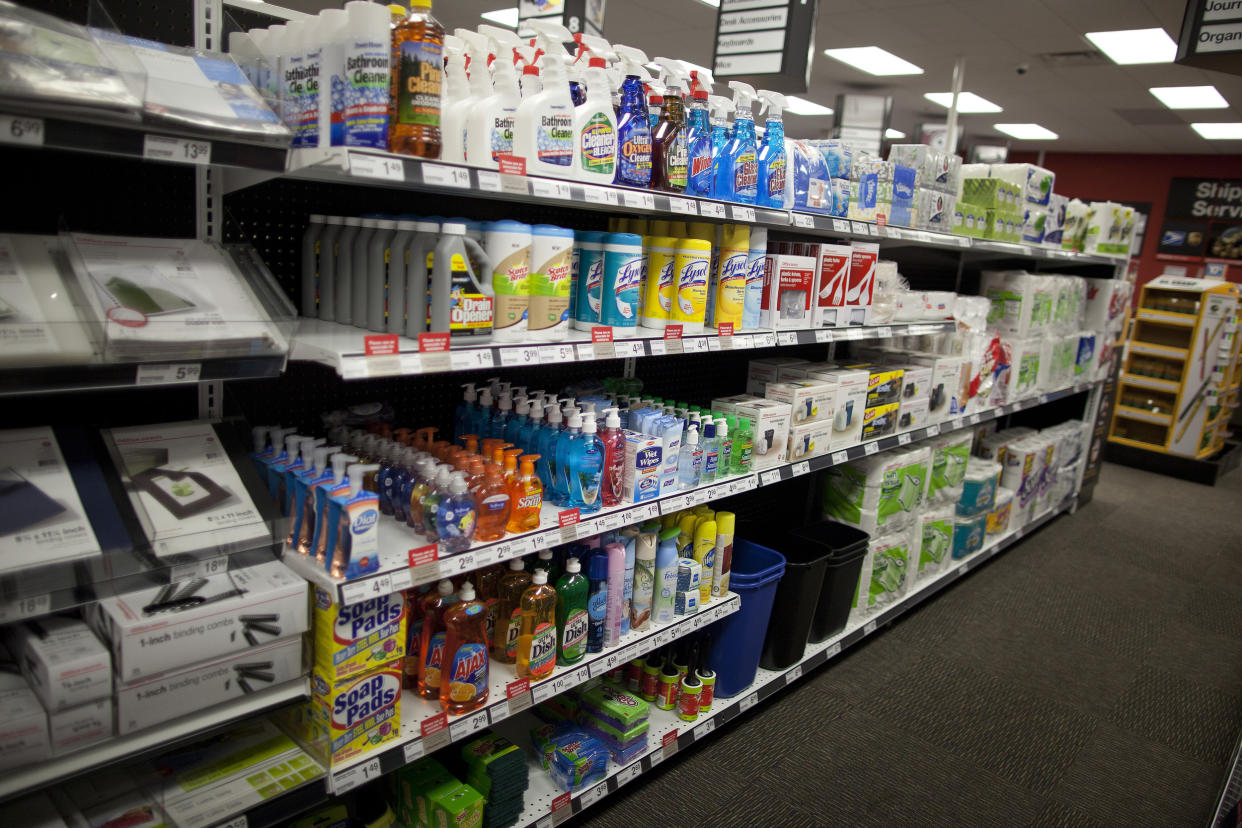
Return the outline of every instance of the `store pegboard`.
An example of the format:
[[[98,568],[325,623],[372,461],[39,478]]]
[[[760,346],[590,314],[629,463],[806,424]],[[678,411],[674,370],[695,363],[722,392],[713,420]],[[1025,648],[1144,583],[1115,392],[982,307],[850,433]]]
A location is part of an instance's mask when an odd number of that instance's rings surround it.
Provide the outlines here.
[[[188,0],[181,2],[161,2],[157,0],[126,0],[122,3],[118,0],[29,0],[22,5],[83,25],[100,25],[99,10],[104,10],[121,33],[178,45],[189,46],[193,44],[191,4]]]

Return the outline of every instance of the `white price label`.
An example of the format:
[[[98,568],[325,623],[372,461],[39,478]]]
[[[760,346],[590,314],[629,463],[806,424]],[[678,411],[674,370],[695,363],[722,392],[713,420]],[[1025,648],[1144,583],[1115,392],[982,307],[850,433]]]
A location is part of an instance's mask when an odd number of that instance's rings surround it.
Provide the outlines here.
[[[551,814],[547,814],[536,821],[535,828],[553,828],[554,824],[553,818]]]
[[[849,233],[851,229],[850,222],[844,219],[834,218],[832,221],[834,231],[840,233]]]
[[[908,445],[911,441],[911,436],[909,432],[904,432],[898,435],[898,445]]]
[[[864,445],[864,455],[873,455],[878,453],[879,449],[878,442],[872,442],[868,443]]]
[[[786,673],[786,683],[788,684],[793,682],[802,676],[803,668],[801,664],[798,664],[789,669]]]
[[[0,624],[49,613],[51,609],[51,601],[48,593],[14,599],[13,601],[0,604]]]
[[[422,167],[424,183],[459,188],[470,188],[470,172],[466,168],[452,167],[436,164],[424,163]]]
[[[641,761],[635,761],[619,771],[616,776],[617,785],[620,786],[629,782],[641,774],[642,770]]]
[[[718,202],[706,201],[702,201],[699,206],[699,210],[702,216],[724,219],[726,216],[726,210],[724,205]]]
[[[880,338],[888,338],[893,336],[893,329],[890,327],[880,327],[875,330],[875,335]]]
[[[868,636],[874,633],[877,627],[877,622],[873,620],[866,623],[863,628],[864,635]]]
[[[821,344],[830,342],[833,336],[831,330],[815,330],[815,336],[816,342]]]
[[[845,451],[839,451],[831,454],[831,461],[833,465],[839,465],[848,462],[848,453]]]
[[[441,569],[442,575],[446,575],[450,573],[462,573],[474,570],[477,566],[474,552],[467,551],[441,560]]]
[[[424,756],[424,747],[421,739],[417,739],[404,745],[403,754],[405,764],[409,764]]]
[[[172,567],[170,571],[170,583],[174,583],[195,578],[209,577],[228,571],[228,556],[218,556],[206,559]]]
[[[336,774],[333,778],[333,793],[337,795],[343,794],[363,784],[368,781],[381,775],[380,759],[376,757],[364,763]]]
[[[706,721],[694,729],[693,736],[696,741],[706,737],[715,731],[716,725],[715,718]]]
[[[202,165],[210,165],[211,147],[210,141],[150,135],[145,135],[144,140],[143,157],[147,159]]]
[[[796,332],[782,332],[777,334],[776,335],[777,343],[782,346],[790,346],[799,344]]]
[[[755,341],[755,336],[748,334],[736,335],[732,338],[734,343],[734,347],[740,349],[749,349],[754,347]]]
[[[711,350],[710,344],[712,339],[705,337],[695,338],[687,340],[687,351],[694,353],[705,353]]]
[[[539,364],[552,364],[564,362],[571,362],[575,360],[575,353],[573,345],[569,344],[539,346]]]
[[[134,385],[141,386],[160,385],[199,382],[201,375],[201,363],[178,363],[176,364],[140,364],[137,368]]]
[[[214,828],[249,828],[248,818],[245,813],[225,822],[217,824]]]
[[[663,629],[654,638],[656,648],[663,647],[672,641],[675,637],[673,631],[670,629]]]
[[[760,334],[755,334],[755,347],[759,348],[768,347],[774,347],[776,344],[776,336],[772,333],[762,333]]]
[[[981,414],[971,414],[968,419],[971,424],[978,424],[981,420]]]
[[[1049,395],[1045,394],[1039,396],[1039,404],[1041,405],[1046,404],[1049,400]]]
[[[349,157],[351,175],[384,180],[405,181],[405,169],[403,160],[395,158],[389,158],[361,153],[351,153]]]
[[[793,464],[792,469],[792,477],[800,476],[809,473],[810,471],[809,461],[801,461]]]
[[[693,199],[670,196],[669,199],[671,212],[690,215],[698,215],[698,211],[696,203]]]
[[[755,212],[753,207],[741,205],[732,205],[730,210],[733,221],[738,221],[752,223],[755,221]]]
[[[0,116],[0,143],[8,143],[32,146],[41,146],[44,142],[44,121],[39,118],[33,118],[10,116]]]
[[[717,352],[721,350],[721,343],[719,337],[712,337],[707,339],[708,349],[711,352]]]
[[[792,215],[792,222],[794,226],[805,228],[814,228],[814,220],[812,216],[802,213],[794,212]]]
[[[502,188],[500,175],[494,171],[486,171],[480,170],[476,173],[479,190],[490,192],[500,192]]]
[[[393,592],[391,575],[386,573],[366,580],[353,583],[345,583],[340,586],[340,592],[342,603],[346,605],[356,604],[361,601],[385,596]]]
[[[583,791],[578,796],[581,808],[586,808],[603,798],[607,792],[607,782],[603,781]]]
[[[665,341],[661,340],[651,340],[649,343],[649,348],[651,356],[658,356],[665,355],[666,353]]]
[[[515,348],[504,348],[500,350],[500,361],[502,366],[506,367],[531,365],[538,364],[540,354],[538,345]]]
[[[489,725],[489,712],[485,709],[470,714],[450,725],[450,736],[452,741],[457,741]]]
[[[563,199],[567,200],[572,198],[572,190],[569,184],[545,179],[535,178],[531,180],[531,190],[533,195],[543,197]]]
[[[759,485],[764,486],[775,484],[780,481],[781,477],[779,469],[773,469],[768,471],[762,472],[759,476]]]
[[[644,348],[644,344],[642,340],[626,340],[613,343],[616,358],[637,358],[645,355]]]
[[[666,759],[662,748],[653,751],[648,757],[649,767],[653,769]]]
[[[453,370],[468,370],[482,368],[489,368],[494,366],[494,358],[491,350],[487,348],[451,352],[450,360]]]
[[[840,642],[836,642],[825,650],[825,655],[826,659],[830,659],[841,653],[841,646]]]
[[[872,234],[871,226],[866,223],[854,221],[856,222],[851,222],[851,228],[853,233],[860,235],[868,236]]]
[[[758,701],[758,697],[757,692],[752,692],[739,701],[739,709],[741,712],[745,712],[754,706]]]
[[[940,434],[940,428],[939,424],[934,424],[927,427],[925,431],[927,436],[936,436]]]

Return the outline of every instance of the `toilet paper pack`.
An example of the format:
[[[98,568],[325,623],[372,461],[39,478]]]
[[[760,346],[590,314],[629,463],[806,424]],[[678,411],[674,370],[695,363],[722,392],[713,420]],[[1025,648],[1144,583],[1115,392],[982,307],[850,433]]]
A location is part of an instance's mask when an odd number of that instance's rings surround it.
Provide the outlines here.
[[[1128,309],[1132,292],[1132,284],[1124,279],[1110,279],[1080,278],[1085,285],[1085,308],[1081,323],[1082,328],[1103,332],[1118,331],[1124,323]]]
[[[912,530],[873,540],[869,543],[870,573],[863,583],[867,584],[867,608],[881,607],[894,603],[906,595],[917,574],[921,543],[921,535]]]
[[[921,514],[918,524],[918,529],[920,540],[920,552],[918,562],[918,580],[931,578],[943,571],[951,559],[952,543],[954,527],[954,507],[949,504],[926,510]]]
[[[1000,484],[1014,492],[1015,502],[1015,509],[1026,509],[1031,505],[1038,494],[1048,447],[1048,440],[1041,440],[1036,434],[1006,445],[1003,469]]]
[[[1023,339],[1019,340],[1005,340],[1010,349],[1011,363],[1007,401],[1017,401],[1041,392],[1040,377],[1041,358],[1044,340],[1038,339]]]
[[[969,429],[961,429],[932,439],[928,448],[930,455],[930,464],[926,494],[926,501],[933,504],[954,504],[960,499],[973,441],[973,432]]]

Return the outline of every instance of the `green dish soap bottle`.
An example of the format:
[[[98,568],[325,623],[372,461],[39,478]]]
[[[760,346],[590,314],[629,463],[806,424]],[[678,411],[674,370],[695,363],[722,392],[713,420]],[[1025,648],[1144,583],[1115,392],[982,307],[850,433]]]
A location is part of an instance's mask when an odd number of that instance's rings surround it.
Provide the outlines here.
[[[581,565],[577,558],[571,557],[566,561],[564,574],[556,581],[557,606],[556,617],[558,640],[556,659],[558,665],[572,665],[582,660],[586,653],[589,619],[587,610],[589,586],[588,579],[581,574]]]

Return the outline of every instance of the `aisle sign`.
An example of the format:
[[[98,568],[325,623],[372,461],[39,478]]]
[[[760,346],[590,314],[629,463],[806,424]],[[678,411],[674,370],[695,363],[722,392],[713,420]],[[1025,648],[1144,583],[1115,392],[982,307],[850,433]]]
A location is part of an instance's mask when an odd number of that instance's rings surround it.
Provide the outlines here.
[[[1242,50],[1242,0],[1189,0],[1183,19],[1176,57],[1176,63],[1238,75],[1242,75],[1242,60],[1237,59]]]
[[[714,44],[713,74],[722,88],[728,80],[742,80],[756,87],[787,93],[804,93],[808,90],[812,63],[817,0],[720,0]]]

